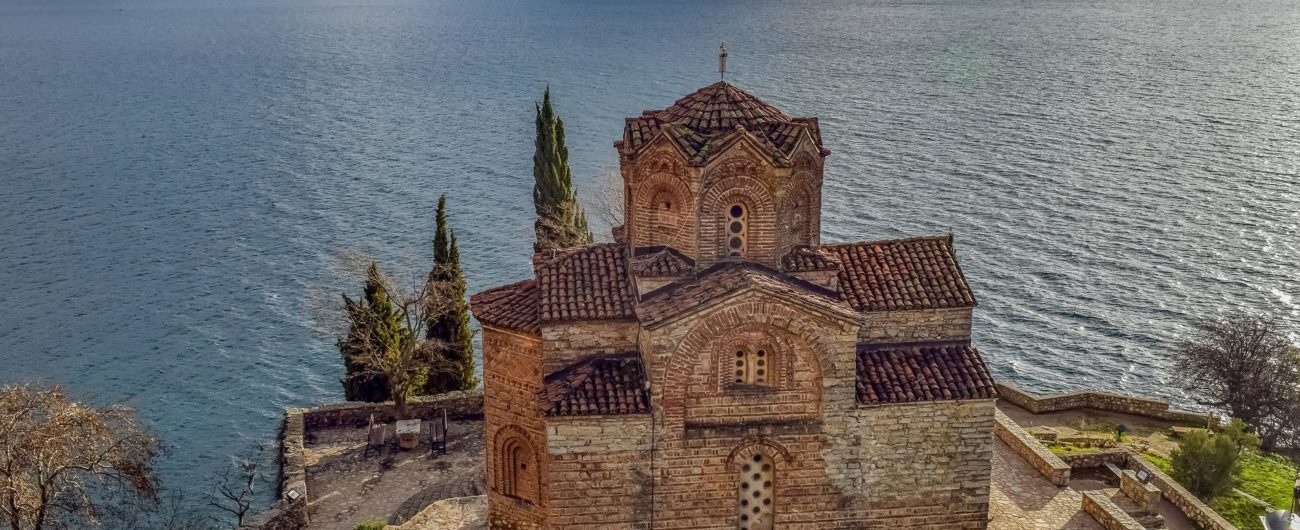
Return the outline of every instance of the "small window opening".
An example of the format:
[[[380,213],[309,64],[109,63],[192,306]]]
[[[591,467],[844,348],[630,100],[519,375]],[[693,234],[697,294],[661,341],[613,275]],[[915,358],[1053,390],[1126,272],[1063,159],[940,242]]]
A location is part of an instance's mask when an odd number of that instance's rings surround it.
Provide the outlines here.
[[[741,466],[738,483],[738,530],[772,530],[774,526],[774,492],[775,470],[771,458],[763,454],[757,454]]]
[[[744,384],[767,384],[769,371],[769,358],[767,350],[763,348],[756,349],[752,348],[745,348],[735,351],[735,375],[734,382]]]
[[[740,204],[732,204],[728,210],[727,237],[727,254],[730,256],[743,256],[746,250],[747,244],[747,211],[744,205]]]

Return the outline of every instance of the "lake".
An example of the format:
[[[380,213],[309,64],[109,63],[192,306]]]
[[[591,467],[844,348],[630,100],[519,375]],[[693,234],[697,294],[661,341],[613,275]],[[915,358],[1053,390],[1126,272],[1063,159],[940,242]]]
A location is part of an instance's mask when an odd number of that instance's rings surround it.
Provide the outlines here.
[[[0,359],[4,383],[38,378],[100,403],[127,401],[174,447],[161,470],[169,486],[199,489],[235,452],[276,435],[283,409],[339,399],[342,367],[334,342],[339,293],[360,291],[360,280],[343,275],[342,254],[373,255],[389,273],[418,278],[429,269],[436,197],[447,193],[472,292],[530,276],[533,106],[549,83],[567,130],[575,181],[585,191],[614,167],[623,120],[716,81],[716,49],[723,40],[730,51],[728,80],[796,115],[819,116],[827,147],[823,240],[828,242],[953,233],[961,262],[977,296],[975,340],[996,375],[1040,391],[1095,387],[1194,402],[1171,369],[1176,344],[1198,317],[1238,309],[1269,312],[1300,323],[1300,8],[1293,2],[1117,0],[549,2],[481,0],[6,0],[0,4]]]

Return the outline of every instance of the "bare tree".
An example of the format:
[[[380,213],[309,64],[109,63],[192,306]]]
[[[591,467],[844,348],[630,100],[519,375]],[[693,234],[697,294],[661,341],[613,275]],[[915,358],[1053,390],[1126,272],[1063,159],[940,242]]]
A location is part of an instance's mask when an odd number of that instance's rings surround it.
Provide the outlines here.
[[[0,392],[0,520],[7,522],[12,530],[82,528],[99,524],[118,507],[137,502],[147,506],[156,505],[158,482],[153,470],[159,451],[157,440],[138,424],[132,412],[121,406],[97,408],[69,400],[60,387],[40,388],[20,385],[4,387]]]
[[[1284,333],[1278,319],[1265,316],[1236,313],[1201,320],[1195,333],[1180,344],[1178,366],[1191,387],[1210,399],[1206,404],[1225,408],[1234,418],[1239,418],[1256,429],[1265,447],[1271,449],[1287,439],[1295,440],[1298,427],[1288,421],[1300,406],[1300,354]]]
[[[369,311],[356,311],[347,306],[352,322],[361,325],[351,325],[341,339],[351,344],[366,372],[383,375],[387,379],[391,396],[400,417],[408,417],[407,399],[422,387],[426,377],[435,373],[442,374],[457,373],[460,367],[442,356],[449,346],[437,339],[427,339],[427,324],[455,310],[454,298],[456,290],[452,282],[439,280],[430,275],[402,285],[382,273],[371,263],[364,266],[368,280],[381,285],[391,306],[392,312],[382,315]],[[354,270],[358,268],[354,260]]]
[[[624,182],[621,173],[615,168],[607,168],[597,175],[593,192],[586,201],[588,211],[593,212],[599,222],[609,227],[616,227],[624,224],[626,207]],[[608,230],[601,233],[608,234]]]
[[[209,505],[229,514],[233,521],[233,527],[237,528],[243,525],[245,518],[251,514],[263,483],[269,482],[265,470],[267,448],[265,444],[257,444],[254,448],[242,455],[233,458],[227,468],[215,477],[214,495]]]

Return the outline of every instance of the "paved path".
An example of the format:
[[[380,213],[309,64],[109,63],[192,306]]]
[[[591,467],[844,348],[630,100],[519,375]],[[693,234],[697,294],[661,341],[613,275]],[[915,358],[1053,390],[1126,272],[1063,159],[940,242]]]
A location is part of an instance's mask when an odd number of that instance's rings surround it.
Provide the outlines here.
[[[1082,494],[1069,488],[1059,488],[1044,478],[1000,440],[996,440],[993,454],[992,479],[990,502],[990,530],[1104,530],[1093,518],[1082,511]]]

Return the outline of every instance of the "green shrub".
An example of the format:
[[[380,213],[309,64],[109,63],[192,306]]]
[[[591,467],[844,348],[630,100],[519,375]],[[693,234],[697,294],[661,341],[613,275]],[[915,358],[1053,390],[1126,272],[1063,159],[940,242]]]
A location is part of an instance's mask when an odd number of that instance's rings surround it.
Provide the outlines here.
[[[363,522],[355,526],[354,530],[382,530],[386,527],[386,522],[382,520],[373,520],[369,521]]]
[[[1233,477],[1238,465],[1239,448],[1230,437],[1199,431],[1194,431],[1186,434],[1171,455],[1173,477],[1192,492],[1204,499],[1211,499],[1231,491],[1233,484]]]
[[[1240,451],[1257,450],[1260,448],[1261,442],[1260,438],[1251,432],[1246,424],[1241,419],[1233,418],[1230,424],[1222,429],[1221,435],[1229,437],[1238,447]]]

